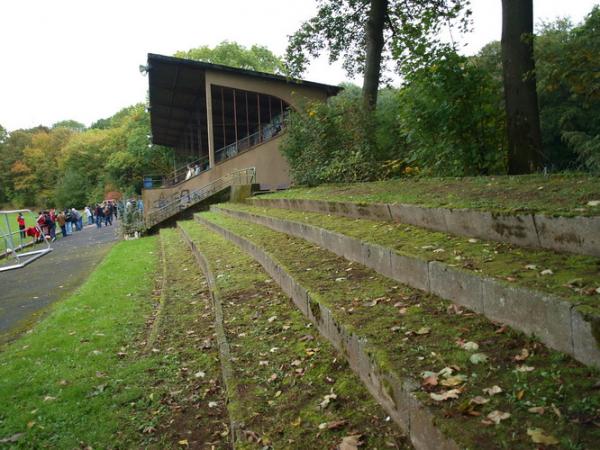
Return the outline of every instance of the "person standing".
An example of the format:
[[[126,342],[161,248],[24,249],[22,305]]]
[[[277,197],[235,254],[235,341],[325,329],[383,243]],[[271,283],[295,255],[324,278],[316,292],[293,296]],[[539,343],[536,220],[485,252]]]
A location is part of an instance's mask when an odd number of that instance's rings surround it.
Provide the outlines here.
[[[103,209],[100,204],[96,204],[95,211],[96,220],[96,224],[97,228],[101,228],[103,219]]]
[[[61,210],[57,216],[56,221],[61,229],[61,230],[63,237],[67,237],[66,222],[66,217],[64,211]]]
[[[93,223],[92,213],[89,207],[90,206],[85,206],[85,213],[87,220],[87,225],[92,225]]]
[[[23,213],[18,213],[17,222],[18,222],[18,226],[20,231],[20,235],[21,239],[24,239],[26,237],[25,228],[26,230],[25,220],[22,214]]]

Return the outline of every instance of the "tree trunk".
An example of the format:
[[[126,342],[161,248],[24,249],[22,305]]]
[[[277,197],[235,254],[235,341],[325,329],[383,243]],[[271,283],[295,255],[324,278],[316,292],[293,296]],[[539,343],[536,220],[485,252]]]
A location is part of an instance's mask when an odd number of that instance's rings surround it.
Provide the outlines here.
[[[535,63],[533,53],[533,5],[532,0],[502,0],[502,38],[501,42],[508,139],[508,168],[509,174],[521,174],[534,172],[540,168],[542,159],[542,149],[535,75]]]
[[[369,17],[366,26],[366,55],[362,94],[365,108],[370,111],[374,110],[376,105],[381,69],[382,53],[384,42],[383,32],[384,28],[385,18],[388,6],[388,0],[371,0],[371,7],[369,13]]]

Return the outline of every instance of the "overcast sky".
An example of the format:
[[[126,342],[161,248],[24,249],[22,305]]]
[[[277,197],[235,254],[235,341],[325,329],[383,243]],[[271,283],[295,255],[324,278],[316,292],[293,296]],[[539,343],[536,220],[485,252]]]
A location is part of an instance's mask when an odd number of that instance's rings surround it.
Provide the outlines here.
[[[88,126],[97,119],[110,116],[122,108],[145,100],[148,80],[138,72],[139,65],[145,63],[147,52],[170,55],[177,51],[205,45],[213,46],[224,40],[236,41],[244,45],[261,44],[281,55],[287,44],[287,37],[315,12],[316,0],[32,0],[0,0],[0,124],[9,130],[32,127],[41,124],[49,126],[60,120],[74,119]],[[462,39],[470,44],[465,52],[474,53],[486,43],[501,38],[501,0],[472,0],[475,32]],[[536,22],[568,16],[578,23],[599,0],[534,0]],[[324,59],[312,65],[304,78],[333,85],[348,80],[339,65],[329,66]]]

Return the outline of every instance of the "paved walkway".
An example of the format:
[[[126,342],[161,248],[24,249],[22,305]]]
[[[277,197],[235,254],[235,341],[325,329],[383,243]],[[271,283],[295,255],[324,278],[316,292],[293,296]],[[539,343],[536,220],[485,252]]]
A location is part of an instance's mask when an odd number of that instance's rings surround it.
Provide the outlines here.
[[[60,238],[52,244],[53,251],[21,269],[0,272],[0,343],[10,338],[10,331],[15,329],[19,324],[36,318],[45,307],[71,293],[78,288],[106,254],[117,238],[115,225],[98,229],[94,226],[86,226],[83,230],[65,238]]]

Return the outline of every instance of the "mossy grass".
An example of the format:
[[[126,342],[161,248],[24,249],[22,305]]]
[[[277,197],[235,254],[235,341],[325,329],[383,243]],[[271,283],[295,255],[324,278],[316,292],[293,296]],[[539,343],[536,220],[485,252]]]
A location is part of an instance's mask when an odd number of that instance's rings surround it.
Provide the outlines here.
[[[530,211],[552,215],[571,216],[600,214],[600,206],[588,206],[589,201],[600,200],[600,177],[581,173],[565,173],[548,175],[492,176],[453,178],[409,178],[367,183],[336,184],[324,185],[313,188],[301,187],[266,195],[265,198],[307,199],[364,203],[400,203],[415,204],[429,207],[468,208],[505,212]]]
[[[534,339],[493,323],[481,316],[456,307],[441,299],[401,285],[357,264],[349,262],[302,240],[255,225],[213,213],[202,213],[202,217],[250,240],[273,256],[310,294],[312,298],[331,309],[335,319],[349,330],[366,339],[375,360],[380,368],[424,383],[424,376],[436,374],[439,385],[422,384],[416,396],[435,413],[437,426],[466,448],[531,448],[536,447],[527,432],[537,428],[555,438],[561,448],[594,448],[600,440],[600,396],[597,389],[599,374],[597,370],[584,366],[566,355],[549,350]],[[448,372],[465,376],[454,388],[459,389],[458,398],[439,401],[432,399],[431,393],[443,394],[453,388],[442,386]],[[487,416],[498,410],[511,415],[495,426]],[[503,391],[491,396],[483,390],[498,385]],[[487,400],[486,404],[478,405],[469,401],[479,396]],[[468,342],[477,344],[478,350],[469,350]],[[472,358],[475,353],[485,355],[478,360]]]
[[[220,371],[216,349],[204,343],[212,340],[212,314],[206,286],[189,252],[182,245],[177,234],[167,231],[165,239],[167,278],[165,293],[161,291],[163,271],[157,263],[160,251],[155,237],[118,243],[77,292],[52,307],[50,314],[30,332],[3,348],[0,357],[0,439],[11,439],[10,448],[75,448],[88,446],[96,448],[182,448],[183,443],[208,442],[216,448],[228,448],[225,401],[220,388]],[[163,299],[161,320],[155,322],[152,317],[159,297]],[[215,408],[208,408],[208,402],[216,402]],[[146,345],[152,329],[153,341]]]
[[[136,349],[132,344],[145,330],[145,317],[153,308],[151,297],[157,256],[156,240],[152,238],[118,243],[96,270],[76,293],[55,306],[49,316],[21,338],[3,347],[0,356],[0,439],[13,438],[12,446],[19,448],[73,448],[83,444],[97,447],[127,447],[138,441],[137,423],[129,404],[143,401],[149,375],[145,372],[153,366],[153,359],[139,359],[134,356]]]
[[[355,219],[324,214],[260,207],[250,205],[227,203],[218,207],[308,224],[346,235],[362,241],[387,247],[399,254],[428,261],[441,261],[457,269],[501,280],[507,284],[529,288],[555,295],[577,304],[585,305],[588,311],[600,312],[600,293],[596,289],[600,288],[600,258],[591,256],[568,254],[544,250],[526,249],[510,244],[478,240],[432,231],[422,228],[404,224],[364,219]],[[551,270],[552,274],[541,274],[546,270]]]
[[[208,261],[215,278],[223,306],[224,323],[237,385],[235,407],[240,409],[232,412],[238,418],[244,418],[241,432],[245,440],[236,444],[236,448],[334,448],[347,435],[360,434],[366,448],[410,448],[402,434],[393,423],[386,421],[385,412],[370,396],[360,381],[348,367],[345,361],[314,329],[257,263],[236,247],[205,227],[193,222],[181,222],[182,226]],[[326,406],[319,405],[331,395]]]
[[[231,448],[229,436],[229,421],[226,404],[226,398],[222,386],[218,349],[214,335],[214,316],[207,283],[189,250],[182,241],[178,231],[173,229],[163,229],[160,233],[164,251],[166,277],[159,320],[155,324],[155,339],[146,346],[146,352],[155,356],[157,365],[152,370],[154,380],[146,395],[154,402],[149,409],[142,404],[137,408],[138,414],[146,417],[144,430],[148,436],[147,442],[165,448],[177,448],[184,447]]]

